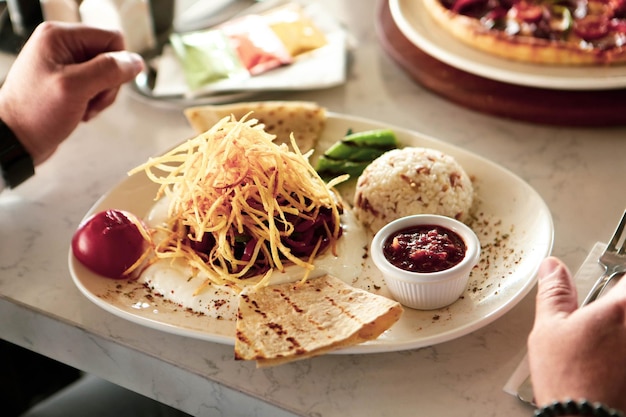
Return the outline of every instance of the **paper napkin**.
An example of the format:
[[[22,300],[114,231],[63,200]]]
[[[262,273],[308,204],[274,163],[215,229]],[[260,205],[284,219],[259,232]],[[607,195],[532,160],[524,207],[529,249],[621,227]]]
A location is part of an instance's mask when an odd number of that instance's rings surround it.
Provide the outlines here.
[[[578,294],[579,305],[583,301],[587,294],[591,289],[596,280],[602,275],[603,269],[598,262],[599,257],[605,249],[606,244],[601,242],[596,242],[588,255],[574,276]],[[504,386],[503,390],[512,395],[517,396],[519,386],[523,383],[530,374],[527,356],[525,356]]]

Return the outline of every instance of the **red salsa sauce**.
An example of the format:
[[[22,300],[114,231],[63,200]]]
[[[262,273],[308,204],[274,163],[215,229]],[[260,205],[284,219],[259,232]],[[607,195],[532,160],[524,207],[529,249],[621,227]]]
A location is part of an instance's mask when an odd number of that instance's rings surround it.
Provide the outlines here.
[[[387,260],[395,266],[401,269],[412,272],[427,273],[442,271],[457,265],[464,257],[467,249],[464,241],[457,233],[447,228],[436,225],[417,225],[400,230],[388,237],[383,246],[383,253]]]

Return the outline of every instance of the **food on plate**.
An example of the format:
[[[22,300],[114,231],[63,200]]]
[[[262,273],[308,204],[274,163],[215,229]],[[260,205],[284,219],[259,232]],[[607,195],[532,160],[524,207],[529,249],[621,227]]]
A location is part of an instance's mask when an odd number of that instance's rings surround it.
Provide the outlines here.
[[[74,233],[71,244],[73,254],[81,263],[94,272],[105,277],[116,279],[128,278],[130,273],[141,263],[148,253],[148,243],[152,241],[150,235],[141,221],[134,215],[126,211],[110,209],[93,214],[83,221]]]
[[[282,271],[289,265],[296,265],[308,272],[313,271],[315,258],[327,251],[334,252],[342,231],[340,216],[344,207],[332,188],[342,179],[327,184],[322,180],[295,144],[293,152],[285,145],[275,145],[273,135],[264,131],[255,119],[239,120],[227,116],[206,132],[180,145],[162,156],[151,159],[131,172],[144,171],[153,182],[161,185],[156,198],[166,198],[169,204],[167,223],[157,228],[161,232],[154,236],[156,258],[171,260],[180,259],[207,275],[204,285],[215,284],[242,287],[247,279],[268,279],[274,270]]]
[[[235,321],[237,314],[238,289],[228,285],[204,284],[208,279],[207,274],[191,266],[183,258],[173,261],[162,259],[148,265],[140,274],[138,281],[146,286],[151,292],[162,296],[176,305],[211,318]],[[315,269],[309,272],[295,265],[285,267],[284,271],[274,270],[269,280],[270,284],[300,281],[306,273],[311,279],[328,273],[348,283],[354,283],[363,273],[363,261],[365,250],[369,243],[367,233],[357,220],[351,210],[345,209],[341,216],[342,233],[336,244],[336,253],[328,251],[317,256],[313,261]],[[144,220],[150,228],[167,223],[168,201],[164,199],[157,202]]]
[[[390,235],[383,244],[383,253],[386,259],[393,265],[401,269],[412,272],[425,273],[437,272],[449,269],[456,265],[463,260],[467,249],[464,241],[457,233],[448,228],[438,225],[422,224],[402,229]]]
[[[358,178],[354,198],[354,210],[358,219],[374,233],[390,222],[401,217],[416,214],[439,214],[463,221],[468,219],[473,200],[473,186],[470,178],[461,165],[451,156],[437,150],[419,147],[407,147],[389,151],[372,162]]]
[[[235,347],[235,358],[241,360],[256,360],[259,367],[272,366],[310,357],[377,338],[400,318],[403,310],[398,302],[353,287],[334,277],[327,275],[300,283],[289,283],[245,289],[240,296]]]
[[[480,267],[476,268],[482,253],[481,243],[476,234],[469,226],[455,219],[439,215],[419,214],[401,218],[387,224],[372,238],[371,255],[374,264],[382,274],[387,288],[394,298],[406,307],[421,310],[430,310],[443,308],[459,301],[467,288],[470,278],[473,283],[472,292],[476,287],[476,281]]]
[[[357,178],[363,171],[367,165],[387,151],[398,147],[398,142],[394,132],[389,129],[377,129],[368,131],[353,133],[348,133],[345,137],[331,145],[318,160],[316,166],[317,172],[323,177],[333,177],[343,174],[348,174],[352,178]]]
[[[626,62],[626,2],[622,0],[569,0],[565,1],[543,0],[517,0],[508,2],[480,0],[418,0],[423,2],[428,14],[446,31],[463,42],[482,51],[508,59],[539,64],[566,65],[593,65],[616,64]]]
[[[299,101],[261,101],[259,102],[246,102],[231,104],[198,106],[185,109],[184,113],[193,129],[199,134],[207,131],[219,121],[225,117],[232,116],[239,119],[252,112],[251,117],[257,119],[259,123],[264,125],[264,130],[268,133],[276,136],[275,144],[291,144],[290,136],[293,135],[300,151],[307,152],[315,146],[324,128],[326,121],[326,109],[313,102]]]
[[[215,310],[214,317],[227,318],[237,299],[235,358],[257,360],[260,366],[270,366],[316,355],[376,338],[398,320],[402,311],[400,304],[388,298],[355,288],[337,277],[313,275],[318,259],[330,254],[336,258],[345,227],[350,228],[349,216],[344,216],[344,207],[334,188],[345,176],[325,183],[292,140],[293,152],[286,144],[278,145],[256,120],[230,116],[222,119],[208,131],[184,143],[162,156],[152,159],[130,172],[145,172],[149,179],[160,185],[156,198],[157,202],[147,221],[155,231],[152,236],[154,257],[144,269],[139,280],[168,300],[194,311]],[[350,262],[340,263],[331,261],[339,275]],[[363,249],[360,239],[353,239],[349,245]],[[300,272],[295,276],[288,273],[290,267],[297,267]],[[158,213],[164,206],[167,211],[160,222]],[[353,256],[358,263],[363,257]]]

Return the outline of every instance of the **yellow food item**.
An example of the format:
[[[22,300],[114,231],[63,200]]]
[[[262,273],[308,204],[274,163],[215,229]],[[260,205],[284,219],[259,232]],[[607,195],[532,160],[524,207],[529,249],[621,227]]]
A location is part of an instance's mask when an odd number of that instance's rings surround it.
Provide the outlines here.
[[[294,57],[321,47],[327,44],[327,40],[323,32],[319,30],[311,20],[303,14],[300,5],[291,4],[274,10],[265,15],[265,18],[271,28],[283,43],[290,54]]]

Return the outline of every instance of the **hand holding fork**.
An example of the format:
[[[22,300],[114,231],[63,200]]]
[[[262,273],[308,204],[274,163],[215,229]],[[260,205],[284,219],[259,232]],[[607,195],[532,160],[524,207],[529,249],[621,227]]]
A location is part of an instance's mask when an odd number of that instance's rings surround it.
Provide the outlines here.
[[[599,258],[598,262],[604,267],[605,271],[599,279],[594,284],[592,288],[582,303],[580,308],[594,301],[599,297],[610,282],[616,277],[626,272],[626,241],[624,241],[624,230],[626,226],[626,212],[625,210],[618,225],[605,250]],[[520,386],[518,390],[518,396],[522,401],[534,404],[534,395],[530,375]],[[623,346],[622,351],[626,350],[626,346]]]
[[[619,243],[623,236],[624,229],[626,225],[626,211],[625,211],[614,233],[605,250],[599,258],[598,262],[604,267],[605,271],[601,277],[596,282],[582,303],[581,307],[586,305],[596,300],[613,278],[626,272],[626,241]]]

